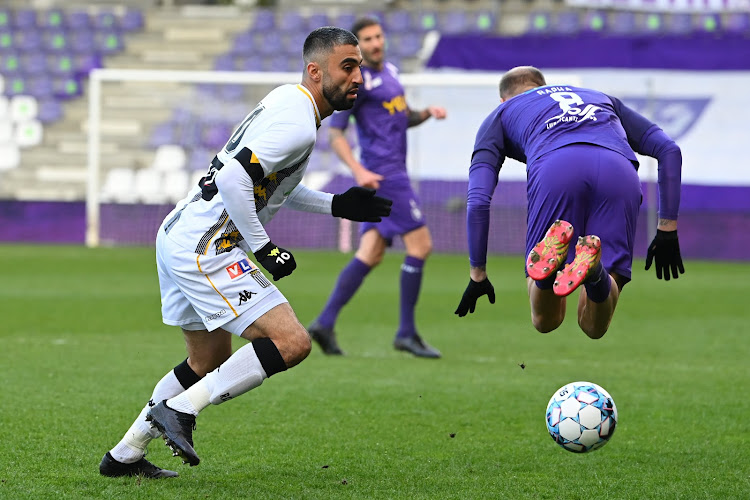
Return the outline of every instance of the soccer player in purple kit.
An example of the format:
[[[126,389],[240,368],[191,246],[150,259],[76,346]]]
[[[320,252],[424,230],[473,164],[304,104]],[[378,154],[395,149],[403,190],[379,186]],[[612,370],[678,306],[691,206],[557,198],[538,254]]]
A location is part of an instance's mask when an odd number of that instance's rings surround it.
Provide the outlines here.
[[[420,208],[419,201],[411,186],[406,167],[407,129],[422,123],[431,117],[444,119],[447,111],[436,105],[420,111],[410,109],[404,97],[404,88],[399,81],[397,68],[384,60],[385,37],[378,21],[371,18],[360,18],[355,23],[351,31],[358,37],[363,58],[362,72],[364,81],[354,107],[347,111],[334,113],[331,122],[331,147],[351,170],[358,185],[377,189],[379,195],[393,200],[391,216],[382,223],[365,223],[360,226],[360,243],[354,257],[342,271],[324,309],[307,330],[326,354],[339,355],[343,354],[337,342],[334,327],[340,311],[360,287],[368,273],[382,261],[386,250],[395,236],[401,236],[406,249],[406,256],[401,268],[400,283],[400,323],[393,345],[398,350],[408,351],[418,357],[439,358],[440,352],[423,341],[415,326],[414,313],[421,285],[423,266],[432,248],[431,236]],[[351,115],[355,118],[361,150],[361,162],[356,159],[344,134]]]
[[[622,288],[630,281],[636,223],[642,198],[637,159],[634,152],[656,158],[658,162],[659,216],[656,235],[647,251],[646,271],[654,261],[657,278],[668,280],[684,272],[677,235],[677,218],[679,209],[682,159],[680,149],[660,128],[613,97],[594,90],[571,86],[548,86],[541,71],[529,65],[509,70],[500,81],[501,104],[485,119],[477,134],[469,174],[467,225],[470,259],[470,280],[455,314],[461,317],[475,310],[477,299],[486,294],[491,304],[495,302],[494,289],[487,276],[486,263],[490,203],[505,156],[527,163],[527,187],[528,209],[526,244],[526,270],[532,322],[537,331],[544,333],[557,329],[564,320],[567,296],[583,284],[578,303],[578,325],[592,339],[602,338],[609,327]],[[569,242],[578,237],[575,252],[568,252]]]

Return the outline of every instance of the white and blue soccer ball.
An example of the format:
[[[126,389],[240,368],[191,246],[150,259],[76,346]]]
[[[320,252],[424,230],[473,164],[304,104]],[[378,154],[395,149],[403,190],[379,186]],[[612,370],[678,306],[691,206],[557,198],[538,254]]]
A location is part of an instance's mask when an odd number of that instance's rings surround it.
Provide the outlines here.
[[[554,393],[548,404],[546,414],[546,425],[551,436],[560,446],[569,451],[579,453],[583,453],[595,450],[604,446],[612,436],[616,428],[618,417],[617,411],[614,401],[607,391],[598,385],[590,382],[580,381],[567,384]]]

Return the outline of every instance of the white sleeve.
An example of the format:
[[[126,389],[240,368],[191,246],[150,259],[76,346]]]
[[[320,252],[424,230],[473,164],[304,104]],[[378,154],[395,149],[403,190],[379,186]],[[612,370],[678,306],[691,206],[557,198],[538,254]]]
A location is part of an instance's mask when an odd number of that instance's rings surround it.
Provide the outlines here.
[[[236,159],[232,159],[217,172],[214,180],[229,216],[253,252],[257,251],[271,241],[257,215],[253,187],[253,182],[240,163]]]
[[[294,210],[315,213],[326,214],[331,215],[331,206],[334,194],[323,192],[311,189],[299,183],[290,194],[286,200],[285,205]]]

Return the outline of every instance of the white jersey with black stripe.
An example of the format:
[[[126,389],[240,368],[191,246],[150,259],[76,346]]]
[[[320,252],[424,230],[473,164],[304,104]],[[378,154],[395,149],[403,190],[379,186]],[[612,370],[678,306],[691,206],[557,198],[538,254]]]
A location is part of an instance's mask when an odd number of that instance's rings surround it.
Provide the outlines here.
[[[163,226],[171,238],[185,248],[200,254],[217,255],[237,246],[250,253],[250,248],[227,212],[221,192],[213,182],[216,173],[228,163],[237,160],[252,179],[255,211],[261,224],[268,223],[303,177],[316,141],[316,131],[320,124],[320,113],[310,91],[301,85],[283,85],[271,91],[239,125],[225,146],[217,155],[209,171],[200,184],[187,195],[164,220]]]

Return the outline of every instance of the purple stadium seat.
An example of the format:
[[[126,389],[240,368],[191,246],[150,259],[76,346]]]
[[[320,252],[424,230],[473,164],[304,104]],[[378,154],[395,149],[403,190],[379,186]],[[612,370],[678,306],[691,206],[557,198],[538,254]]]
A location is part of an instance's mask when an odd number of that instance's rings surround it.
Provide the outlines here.
[[[278,20],[278,26],[284,33],[290,33],[306,29],[306,25],[305,20],[299,12],[295,11],[282,11]]]
[[[27,94],[27,81],[22,76],[15,74],[17,75],[10,75],[5,78],[5,85],[4,94],[9,97],[17,95]]]
[[[52,98],[45,98],[40,100],[39,101],[38,112],[37,119],[44,124],[52,123],[60,120],[63,116],[63,111],[61,102]]]
[[[641,24],[639,27],[639,31],[651,34],[663,34],[666,29],[666,23],[664,15],[658,12],[651,12],[645,14],[642,18]]]
[[[41,45],[46,52],[68,52],[70,44],[67,33],[61,30],[46,31],[43,38],[41,41]]]
[[[470,32],[477,33],[493,33],[497,27],[497,16],[495,12],[491,11],[480,11],[473,13],[470,17],[470,25],[468,29]]]
[[[81,10],[70,10],[65,15],[65,26],[69,31],[86,30],[91,29],[92,25],[88,12]]]
[[[535,11],[530,13],[529,18],[529,22],[527,31],[532,34],[547,34],[551,32],[552,21],[550,13],[545,11]]]
[[[264,35],[262,39],[262,43],[258,45],[258,53],[265,55],[271,55],[280,53],[284,50],[283,43],[283,38],[281,33],[277,31],[271,32]]]
[[[37,18],[36,11],[32,9],[17,9],[13,16],[12,24],[15,29],[28,30],[37,28]]]
[[[87,77],[90,72],[94,69],[103,67],[102,57],[96,53],[89,53],[87,54],[74,54],[72,58],[75,76],[79,78]]]
[[[252,26],[251,31],[255,33],[264,33],[272,31],[275,29],[275,17],[273,11],[268,9],[258,9],[255,13],[255,17]]]
[[[309,32],[320,27],[327,26],[331,24],[331,23],[327,15],[323,13],[315,13],[310,16],[307,20],[307,31]],[[345,28],[349,28],[351,26],[346,26]],[[300,51],[302,46],[300,44]]]
[[[221,99],[228,100],[235,100],[235,101],[244,99],[244,86],[239,84],[221,84],[218,89],[218,94]]]
[[[196,171],[200,172],[207,171],[212,158],[215,156],[215,151],[200,147],[196,147],[191,150],[188,157],[187,168],[191,171]],[[224,145],[223,142],[220,147]]]
[[[671,34],[689,34],[694,30],[692,14],[688,13],[673,13],[668,20],[665,27],[665,31]]]
[[[349,13],[341,13],[333,18],[332,25],[340,27],[347,29],[350,29],[356,21],[357,17],[355,14]]]
[[[95,29],[99,31],[104,30],[119,30],[119,20],[117,16],[114,12],[108,11],[103,11],[97,13],[93,18],[93,25]]]
[[[167,122],[156,125],[152,131],[148,142],[150,147],[155,147],[166,144],[171,144],[175,142],[177,137],[176,128],[177,128],[175,124],[171,122]]]
[[[201,142],[200,146],[213,150],[217,150],[223,147],[232,133],[232,125],[225,122],[207,122],[202,125]]]
[[[263,59],[260,55],[256,54],[252,54],[248,56],[241,59],[237,68],[243,71],[263,71]]]
[[[235,71],[236,69],[234,56],[230,54],[225,54],[215,57],[213,65],[213,69],[219,71]]]
[[[0,53],[0,73],[7,76],[10,75],[19,75],[21,71],[20,53],[10,50]]]
[[[698,30],[705,33],[715,33],[719,32],[722,28],[721,19],[721,15],[714,13],[707,13],[700,15],[698,21]]]
[[[44,76],[37,76],[27,79],[26,93],[35,97],[38,99],[49,98],[55,94],[53,81],[46,75]]]
[[[465,10],[453,9],[445,12],[438,16],[438,22],[437,29],[444,34],[455,34],[470,31],[469,27],[471,21]]]
[[[405,33],[401,35],[392,35],[389,37],[390,41],[388,48],[388,52],[398,57],[407,58],[416,56],[417,52],[422,48],[422,35],[417,33]]]
[[[47,69],[47,62],[44,54],[37,52],[29,52],[23,54],[19,59],[20,64],[19,67],[22,73],[31,76],[35,76],[45,74]]]
[[[13,32],[8,29],[2,28],[0,26],[0,51],[14,50],[15,45],[14,41]]]
[[[724,30],[727,32],[742,35],[750,35],[750,13],[744,12],[734,12],[728,14],[724,26]]]
[[[633,12],[624,11],[620,12],[616,12],[613,14],[612,21],[610,24],[610,31],[616,34],[632,34],[638,31],[636,24],[636,17]]]
[[[308,33],[299,31],[286,36],[283,42],[285,48],[284,53],[290,56],[301,56],[302,52],[303,45]]]
[[[250,54],[254,51],[255,45],[255,34],[248,31],[239,33],[234,39],[230,51],[233,54],[240,56],[245,56]]]
[[[41,12],[38,17],[38,22],[40,27],[51,29],[60,29],[64,26],[64,22],[65,18],[64,13],[61,9],[51,9],[44,12]]]
[[[16,30],[13,36],[13,44],[15,48],[24,51],[35,51],[40,49],[44,44],[44,40],[39,30]]]
[[[409,11],[399,9],[397,10],[393,10],[386,12],[383,19],[385,31],[392,34],[397,33],[401,33],[409,31],[411,26],[411,15]]]
[[[130,8],[125,11],[121,18],[119,22],[120,28],[126,32],[130,32],[139,31],[143,29],[144,25],[144,21],[143,14],[140,10]]]
[[[95,46],[99,52],[105,55],[109,55],[121,52],[124,48],[124,40],[122,36],[118,31],[112,30],[106,31],[98,31],[95,35]]]
[[[46,72],[51,75],[60,76],[67,76],[73,74],[75,70],[73,58],[71,54],[67,53],[60,53],[58,54],[45,54]]]
[[[12,11],[9,9],[4,7],[0,7],[0,29],[6,28],[10,28],[12,19]]]
[[[95,50],[96,42],[94,33],[87,29],[82,29],[71,32],[69,36],[69,47],[74,53],[81,54],[90,53]]]
[[[580,19],[578,11],[568,10],[558,13],[554,18],[552,29],[554,33],[565,35],[570,35],[578,33],[580,30]]]
[[[585,13],[581,24],[581,30],[585,32],[594,33],[598,33],[605,32],[608,28],[607,16],[605,12],[592,10]]]
[[[429,10],[422,10],[424,11],[415,12],[412,16],[411,25],[414,30],[422,32],[432,31],[438,29],[438,15],[435,11]]]
[[[82,96],[82,90],[80,82],[76,77],[58,77],[51,79],[52,85],[52,90],[53,94],[56,98],[64,100],[76,98]],[[49,77],[44,79],[49,82]]]

